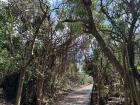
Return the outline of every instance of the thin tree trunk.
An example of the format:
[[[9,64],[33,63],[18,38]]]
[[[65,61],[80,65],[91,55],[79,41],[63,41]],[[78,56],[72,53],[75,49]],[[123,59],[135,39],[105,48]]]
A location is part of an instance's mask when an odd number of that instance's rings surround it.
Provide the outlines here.
[[[22,67],[21,68],[20,74],[18,87],[16,99],[15,105],[20,105],[22,92],[23,88],[23,86],[25,78],[26,69],[27,67],[30,63],[32,61],[33,57],[31,57],[26,64]]]
[[[40,76],[38,79],[37,92],[37,105],[42,105],[43,99],[43,93],[42,95],[43,91],[43,87],[44,81],[44,77]]]
[[[43,93],[44,79],[44,74],[45,66],[46,62],[44,61],[46,61],[44,51],[42,51],[42,50],[38,53],[41,54],[40,56],[36,58],[36,72],[38,73],[37,84],[36,91],[37,89],[36,93],[37,99],[37,105],[42,105],[44,103],[43,100]]]
[[[15,105],[20,105],[21,98],[23,87],[24,82],[25,78],[25,72],[27,72],[23,69],[20,74],[20,76],[18,88],[17,92],[16,101]]]
[[[124,75],[126,79],[124,79],[124,83],[125,97],[125,105],[129,105],[130,100],[132,95],[131,96],[129,89],[130,91],[128,80],[127,82],[128,73],[126,63],[126,49],[125,42],[123,46],[122,56],[123,66],[125,70],[124,73]]]
[[[94,90],[94,82],[93,84],[91,93],[90,100],[90,105],[94,105],[93,100],[94,94],[93,96]]]

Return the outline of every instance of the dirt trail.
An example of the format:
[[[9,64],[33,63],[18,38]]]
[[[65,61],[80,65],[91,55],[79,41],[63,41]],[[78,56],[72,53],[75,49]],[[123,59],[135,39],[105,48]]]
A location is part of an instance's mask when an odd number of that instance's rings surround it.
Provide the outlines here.
[[[64,98],[61,102],[60,100],[57,104],[54,105],[88,105],[89,101],[89,98],[92,87],[92,85],[87,85],[89,86],[85,86],[79,89],[77,89],[71,93],[70,93],[65,97]]]

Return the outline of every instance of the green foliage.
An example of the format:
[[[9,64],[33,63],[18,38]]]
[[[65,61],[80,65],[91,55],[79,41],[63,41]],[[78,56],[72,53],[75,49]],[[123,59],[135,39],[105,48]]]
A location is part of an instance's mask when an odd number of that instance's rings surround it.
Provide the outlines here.
[[[6,74],[7,72],[14,71],[16,68],[17,70],[17,60],[19,60],[20,56],[18,53],[19,49],[20,51],[19,46],[19,40],[18,38],[14,36],[14,37],[12,36],[13,30],[13,19],[9,8],[5,4],[1,3],[0,6],[0,72]],[[12,46],[13,47],[17,50],[14,51],[17,51],[13,57],[11,50]]]
[[[91,84],[93,83],[93,81],[92,77],[91,77],[88,75],[82,72],[81,74],[80,72],[80,85]]]
[[[140,72],[140,63],[138,63],[137,66],[136,66],[138,71]]]
[[[75,23],[69,23],[68,26],[70,30],[71,33],[78,35],[82,34],[82,30],[81,32],[82,28],[81,25],[83,25],[79,22]]]
[[[127,15],[127,14],[123,13],[125,5],[121,2],[113,0],[104,1],[104,8],[107,13],[111,16],[111,21],[106,19],[107,17],[100,9],[99,0],[91,0],[92,2],[91,9],[95,26],[99,34],[95,35],[91,31],[93,30],[90,23],[92,19],[88,17],[88,14],[83,4],[83,0],[66,0],[68,1],[62,0],[63,4],[60,8],[56,8],[50,12],[50,7],[41,2],[43,9],[47,9],[49,11],[46,15],[46,18],[41,25],[39,30],[36,35],[34,33],[42,17],[43,13],[40,8],[38,9],[35,3],[30,0],[17,0],[22,3],[18,5],[22,12],[20,14],[18,8],[16,8],[15,4],[8,6],[0,3],[0,73],[9,75],[9,73],[20,69],[28,59],[29,55],[33,55],[33,60],[27,67],[26,78],[23,84],[27,85],[30,80],[36,80],[40,78],[40,74],[45,80],[44,87],[48,97],[50,98],[54,97],[56,93],[60,90],[66,89],[73,88],[73,86],[77,86],[89,83],[96,82],[100,87],[104,94],[108,94],[112,87],[111,86],[116,83],[120,83],[121,79],[119,73],[114,71],[115,68],[110,64],[108,60],[102,52],[103,49],[99,48],[97,42],[94,47],[92,42],[96,39],[92,38],[97,35],[106,40],[104,46],[109,49],[115,54],[111,54],[116,57],[119,65],[123,64],[122,53],[125,44],[129,44],[125,42],[128,38],[129,27],[132,19],[130,17],[128,20],[128,24],[122,16],[123,14]],[[75,53],[79,53],[80,52],[85,53],[86,46],[90,46],[93,51],[93,57],[85,59],[82,72],[80,72],[75,62],[69,58],[74,56],[74,60],[77,57]],[[51,18],[49,13],[54,11],[55,21]],[[27,96],[24,96],[28,99],[30,96],[29,90],[24,89],[27,93]],[[93,34],[84,39],[83,35],[86,36],[86,33]],[[140,70],[140,64],[136,65],[138,70]],[[28,7],[29,5],[34,5],[30,10]],[[129,12],[133,12],[129,10],[128,14],[131,15]],[[34,35],[36,40],[34,42]],[[115,25],[112,24],[112,20]],[[85,44],[84,41],[88,41]],[[33,49],[31,48],[33,43]],[[35,93],[34,91],[30,93]],[[118,42],[122,41],[123,43]],[[38,14],[38,16],[34,15]],[[88,76],[92,76],[92,78]]]

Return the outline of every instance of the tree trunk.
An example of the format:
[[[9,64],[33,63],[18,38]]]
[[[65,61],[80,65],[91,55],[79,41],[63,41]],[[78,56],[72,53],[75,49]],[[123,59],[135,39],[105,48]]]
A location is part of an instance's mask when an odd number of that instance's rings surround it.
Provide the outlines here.
[[[125,94],[125,105],[129,105],[131,97],[133,96],[131,95],[129,90],[130,90],[128,81],[127,80],[128,75],[129,77],[126,63],[126,47],[124,42],[123,46],[122,55],[123,66],[125,70],[124,73],[126,74],[125,77],[127,79],[124,79],[124,85],[123,83],[124,87],[125,92],[124,90]]]
[[[25,78],[25,71],[26,73],[25,69],[23,69],[20,74],[19,83],[17,92],[16,101],[15,105],[20,105],[21,98],[23,87],[24,82]]]
[[[44,77],[40,76],[38,79],[37,88],[37,105],[42,105],[43,101],[43,93],[42,95],[43,91],[43,87],[44,81]]]
[[[45,63],[45,59],[44,52],[39,51],[41,52],[39,53],[43,55],[36,58],[36,72],[38,73],[37,80],[36,94],[37,98],[37,105],[42,105],[43,103],[43,93],[44,79],[44,75]]]
[[[90,105],[94,105],[93,100],[94,94],[93,96],[94,90],[94,82],[93,84],[91,93],[90,100]]]
[[[122,65],[121,65],[115,56],[107,46],[105,42],[100,34],[97,30],[95,25],[92,12],[90,6],[86,5],[85,6],[85,7],[87,11],[89,18],[89,23],[91,31],[91,34],[95,37],[98,42],[98,43],[104,54],[108,59],[110,62],[111,63],[112,63],[115,68],[116,66],[116,70],[118,71],[122,78],[124,78],[124,71],[123,73],[124,69]]]
[[[133,40],[131,36],[130,39],[127,45],[127,57],[128,67],[129,67],[131,71],[130,70],[130,75],[128,75],[129,77],[129,85],[132,85],[130,86],[131,90],[130,90],[133,94],[132,93],[134,102],[136,105],[140,105],[139,96],[139,94],[136,83],[138,81],[136,81],[137,79],[140,84],[139,78],[140,80],[139,75],[139,73],[137,71],[135,67],[135,60],[134,49],[134,45],[132,41]]]
[[[123,67],[120,63],[115,56],[107,46],[105,42],[102,37],[98,31],[94,22],[92,11],[89,5],[84,4],[85,7],[87,11],[89,19],[89,23],[90,27],[89,30],[90,28],[91,33],[96,39],[98,42],[98,43],[102,50],[104,54],[108,59],[110,62],[111,63],[112,63],[114,67],[116,67],[117,72],[119,73],[124,80],[126,79],[125,76],[124,71],[125,71]],[[128,85],[133,86],[133,82],[132,81],[128,82],[131,83]],[[137,100],[137,104],[140,105],[140,104],[137,99],[139,98],[137,97],[134,98]],[[131,90],[132,92],[132,87]]]
[[[31,56],[27,63],[22,67],[21,66],[20,74],[18,87],[16,99],[15,105],[20,105],[21,98],[23,87],[24,82],[25,78],[26,69],[31,62],[33,58],[33,56]]]
[[[90,105],[94,105],[98,104],[98,98],[97,85],[96,83],[93,83],[93,85],[90,99]]]

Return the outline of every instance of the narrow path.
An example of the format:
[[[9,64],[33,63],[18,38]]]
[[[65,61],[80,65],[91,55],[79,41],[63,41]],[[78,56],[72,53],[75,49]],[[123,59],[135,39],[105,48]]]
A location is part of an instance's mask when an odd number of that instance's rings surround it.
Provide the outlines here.
[[[87,85],[89,86],[85,86],[79,89],[76,89],[74,92],[70,93],[65,97],[64,98],[63,100],[58,102],[56,105],[88,105],[89,101],[89,98],[92,87],[92,85]]]

